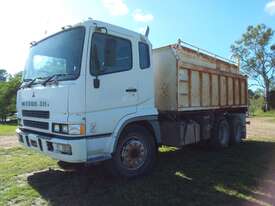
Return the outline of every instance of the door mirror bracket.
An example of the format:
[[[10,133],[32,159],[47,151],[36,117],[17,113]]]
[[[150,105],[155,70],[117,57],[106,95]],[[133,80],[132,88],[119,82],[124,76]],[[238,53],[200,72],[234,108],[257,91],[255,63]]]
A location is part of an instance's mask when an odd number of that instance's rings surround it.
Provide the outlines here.
[[[94,88],[99,88],[100,86],[100,79],[99,81],[98,76],[95,76],[97,77],[93,80],[93,84]]]
[[[96,45],[95,45],[92,50],[92,56],[93,64],[95,71],[95,79],[93,80],[93,84],[94,88],[99,88],[100,86],[100,79],[99,81],[98,76],[100,72],[100,65],[98,57],[98,51]]]

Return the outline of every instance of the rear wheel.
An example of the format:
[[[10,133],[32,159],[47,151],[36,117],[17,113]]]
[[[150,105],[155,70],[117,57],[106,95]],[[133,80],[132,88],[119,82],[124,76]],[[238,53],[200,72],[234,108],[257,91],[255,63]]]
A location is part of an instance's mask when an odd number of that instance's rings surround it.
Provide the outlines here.
[[[237,144],[241,143],[242,139],[242,123],[240,118],[239,117],[235,117],[231,119],[230,124],[231,130],[230,139],[230,143],[233,144]]]
[[[220,120],[216,125],[214,129],[214,133],[213,142],[214,147],[219,148],[223,148],[228,147],[229,143],[230,135],[230,131],[229,125],[226,119],[222,119],[224,120]]]
[[[155,143],[154,138],[144,127],[137,125],[132,125],[125,130],[120,137],[118,143],[117,147],[112,159],[111,164],[111,169],[113,174],[116,175],[123,176],[128,178],[143,175],[148,173],[152,171],[156,158],[156,152],[157,152]]]

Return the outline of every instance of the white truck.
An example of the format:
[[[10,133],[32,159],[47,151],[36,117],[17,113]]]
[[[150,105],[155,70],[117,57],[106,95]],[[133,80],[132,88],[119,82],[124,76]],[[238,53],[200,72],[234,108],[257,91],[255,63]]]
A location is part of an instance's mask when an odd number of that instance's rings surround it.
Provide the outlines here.
[[[28,148],[38,151],[62,162],[73,163],[93,163],[105,161],[111,166],[114,173],[122,176],[131,177],[145,174],[151,171],[156,160],[159,145],[167,145],[177,147],[201,142],[222,148],[238,143],[246,136],[247,86],[247,78],[240,74],[238,66],[234,63],[211,53],[181,42],[152,50],[152,46],[148,38],[148,32],[144,35],[113,25],[91,19],[73,26],[68,26],[61,31],[38,42],[32,42],[23,77],[23,83],[17,94],[18,127],[17,132],[19,142]]]

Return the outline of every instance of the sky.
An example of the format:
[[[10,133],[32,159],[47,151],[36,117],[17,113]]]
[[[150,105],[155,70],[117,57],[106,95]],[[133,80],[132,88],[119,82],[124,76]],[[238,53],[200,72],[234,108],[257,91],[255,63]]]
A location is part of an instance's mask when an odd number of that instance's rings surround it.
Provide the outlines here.
[[[48,35],[58,31],[63,26],[83,21],[90,17],[97,20],[103,21],[124,27],[128,29],[144,33],[147,24],[150,28],[149,38],[155,48],[172,43],[176,43],[178,38],[184,41],[205,49],[224,57],[231,58],[230,45],[236,40],[238,40],[245,31],[248,25],[252,25],[263,23],[275,30],[275,0],[183,0],[171,0],[167,1],[155,0],[0,0],[0,68],[5,69],[10,73],[14,74],[22,70],[29,50],[30,42],[38,40]]]

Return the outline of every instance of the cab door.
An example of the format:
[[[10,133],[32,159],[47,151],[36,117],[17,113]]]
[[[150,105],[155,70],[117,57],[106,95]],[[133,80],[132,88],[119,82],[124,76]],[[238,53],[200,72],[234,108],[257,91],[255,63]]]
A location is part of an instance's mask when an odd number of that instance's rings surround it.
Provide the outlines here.
[[[119,120],[125,116],[136,112],[138,99],[138,77],[137,72],[139,71],[136,65],[137,46],[133,37],[119,34],[114,31],[108,30],[108,33],[93,32],[90,37],[90,48],[88,60],[88,71],[86,77],[86,131],[87,135],[110,135],[114,129]]]

